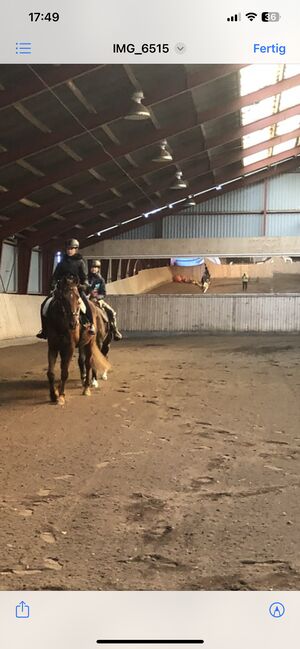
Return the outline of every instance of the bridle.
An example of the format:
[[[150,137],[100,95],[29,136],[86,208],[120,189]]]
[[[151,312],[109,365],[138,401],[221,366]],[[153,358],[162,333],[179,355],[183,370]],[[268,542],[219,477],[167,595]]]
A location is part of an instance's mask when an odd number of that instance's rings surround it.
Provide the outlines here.
[[[81,300],[77,285],[71,285],[66,282],[69,280],[65,280],[64,282],[59,285],[56,290],[56,296],[61,306],[62,312],[66,319],[71,317],[69,324],[71,330],[75,330],[80,323],[80,305],[79,300]],[[72,304],[76,303],[77,298],[77,304],[76,309],[72,308]]]

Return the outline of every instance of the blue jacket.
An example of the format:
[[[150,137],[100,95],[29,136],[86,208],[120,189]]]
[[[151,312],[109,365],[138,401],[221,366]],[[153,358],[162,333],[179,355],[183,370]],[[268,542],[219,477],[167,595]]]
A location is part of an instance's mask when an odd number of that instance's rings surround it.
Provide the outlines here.
[[[90,273],[89,278],[89,288],[91,293],[93,290],[97,290],[99,296],[101,296],[105,297],[106,295],[106,286],[104,278],[99,274],[101,273]]]

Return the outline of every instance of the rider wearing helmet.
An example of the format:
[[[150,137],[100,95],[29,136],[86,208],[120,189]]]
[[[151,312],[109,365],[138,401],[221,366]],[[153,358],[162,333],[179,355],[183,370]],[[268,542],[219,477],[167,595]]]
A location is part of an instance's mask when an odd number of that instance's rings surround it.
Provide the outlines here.
[[[79,283],[79,289],[80,295],[85,307],[85,315],[89,323],[89,331],[91,334],[95,334],[92,312],[86,294],[88,287],[88,279],[86,265],[82,256],[78,251],[79,247],[79,243],[77,239],[68,239],[65,244],[65,252],[61,260],[57,265],[53,274],[51,282],[51,294],[55,289],[57,282],[64,277],[72,275],[78,279]],[[37,335],[38,338],[43,339],[47,339],[47,328],[46,317],[49,306],[53,298],[53,293],[41,304],[41,311],[42,329]]]
[[[114,340],[122,340],[122,335],[118,329],[117,324],[116,317],[116,313],[108,303],[104,301],[104,297],[106,297],[106,288],[105,281],[101,274],[101,262],[98,260],[93,260],[91,266],[91,271],[89,275],[89,288],[90,292],[97,295],[97,299],[101,302],[101,306],[105,309],[113,332]]]

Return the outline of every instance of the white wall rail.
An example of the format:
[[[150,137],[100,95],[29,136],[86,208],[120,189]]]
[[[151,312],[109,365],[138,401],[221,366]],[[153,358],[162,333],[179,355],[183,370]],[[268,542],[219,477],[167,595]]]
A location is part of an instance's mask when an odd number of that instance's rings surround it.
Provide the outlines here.
[[[295,294],[225,295],[144,295],[109,295],[109,303],[117,310],[120,327],[124,332],[147,333],[165,333],[202,332],[300,332],[300,294]],[[34,336],[40,327],[40,304],[43,300],[43,296],[7,295],[0,295],[0,340]]]
[[[30,337],[34,336],[40,328],[40,305],[44,298],[41,296],[5,294],[0,294],[0,340],[7,340],[26,337]]]
[[[232,295],[140,295],[121,296],[109,295],[109,301],[118,314],[118,321],[121,329],[126,332],[159,332],[163,333],[198,332],[204,331],[211,332],[295,332],[300,331],[300,294],[272,294],[248,295],[236,294]]]

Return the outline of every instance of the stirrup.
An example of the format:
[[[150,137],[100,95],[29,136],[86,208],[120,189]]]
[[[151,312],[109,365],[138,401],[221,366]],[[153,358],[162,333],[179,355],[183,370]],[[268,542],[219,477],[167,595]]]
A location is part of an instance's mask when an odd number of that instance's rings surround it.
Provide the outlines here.
[[[47,340],[47,334],[42,330],[35,336],[38,338],[43,340]]]

